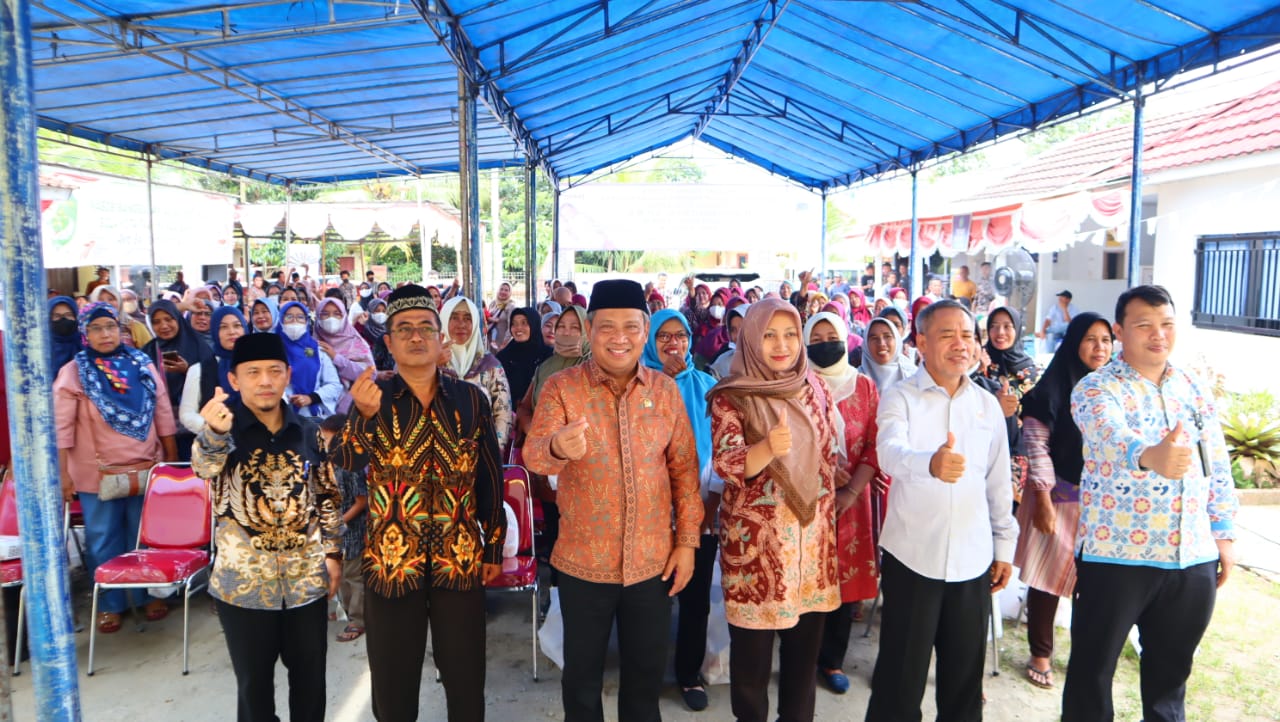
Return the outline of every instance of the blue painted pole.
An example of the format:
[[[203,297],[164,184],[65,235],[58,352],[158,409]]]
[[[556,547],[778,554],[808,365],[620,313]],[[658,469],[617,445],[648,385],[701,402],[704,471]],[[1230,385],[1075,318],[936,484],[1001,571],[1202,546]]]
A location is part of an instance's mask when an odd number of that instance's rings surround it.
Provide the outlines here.
[[[63,509],[54,432],[50,340],[41,239],[38,163],[29,9],[25,0],[0,0],[0,87],[5,88],[5,101],[0,104],[0,133],[4,152],[0,164],[0,220],[3,225],[3,244],[0,248],[0,285],[4,290],[4,342],[6,383],[9,401],[9,428],[13,457],[26,584],[26,609],[37,720],[77,721],[81,719],[74,634],[67,574],[66,541],[62,534]]]
[[[538,299],[536,266],[537,208],[536,192],[537,184],[537,177],[536,166],[531,159],[525,166],[525,220],[526,242],[525,265],[526,297],[528,306],[533,306]]]
[[[1142,223],[1143,174],[1144,117],[1145,100],[1140,79],[1134,91],[1133,144],[1132,148],[1130,229],[1128,247],[1128,286],[1133,287],[1140,284]]]
[[[484,308],[483,287],[483,272],[481,256],[478,184],[478,164],[476,104],[476,87],[460,68],[458,76],[459,82],[460,177],[463,229],[463,252],[466,257],[463,291],[480,307]]]
[[[552,213],[552,246],[551,251],[552,279],[561,279],[562,270],[560,260],[561,251],[560,244],[560,197],[561,193],[558,183],[554,183],[552,193],[553,204]]]
[[[820,246],[821,257],[820,261],[821,279],[819,283],[819,288],[825,288],[824,284],[828,281],[827,274],[827,191],[824,187],[821,192],[821,207]]]
[[[908,268],[910,283],[909,294],[912,300],[922,295],[924,290],[923,275],[920,267],[919,246],[918,193],[918,172],[914,168],[911,172],[911,239],[910,258]]]

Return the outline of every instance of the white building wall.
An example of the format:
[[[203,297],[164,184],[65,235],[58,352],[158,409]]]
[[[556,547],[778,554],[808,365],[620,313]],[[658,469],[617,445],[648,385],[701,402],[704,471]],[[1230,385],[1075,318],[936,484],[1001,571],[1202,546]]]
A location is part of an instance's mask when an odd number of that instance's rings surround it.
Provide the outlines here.
[[[1280,353],[1280,337],[1194,328],[1191,319],[1196,277],[1195,268],[1195,244],[1199,236],[1264,231],[1280,231],[1280,153],[1270,154],[1273,162],[1259,167],[1239,169],[1239,165],[1226,162],[1198,169],[1199,177],[1163,180],[1157,176],[1149,181],[1148,190],[1154,185],[1159,194],[1153,281],[1168,288],[1174,299],[1179,321],[1175,361],[1194,364],[1201,355],[1210,367],[1225,376],[1228,388],[1235,391],[1269,389],[1280,396],[1280,374],[1275,372]],[[1278,294],[1280,289],[1262,289],[1263,293]],[[1260,157],[1250,157],[1256,167]],[[1215,167],[1230,172],[1214,172]]]

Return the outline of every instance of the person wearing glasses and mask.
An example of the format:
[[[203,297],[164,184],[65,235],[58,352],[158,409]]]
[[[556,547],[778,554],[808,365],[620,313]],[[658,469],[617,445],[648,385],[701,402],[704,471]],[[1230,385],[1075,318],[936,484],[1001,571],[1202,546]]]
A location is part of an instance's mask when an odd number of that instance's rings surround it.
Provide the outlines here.
[[[501,463],[490,403],[480,387],[441,373],[442,323],[433,301],[423,287],[410,284],[389,295],[386,343],[398,370],[388,381],[375,381],[373,367],[366,369],[350,388],[355,408],[330,458],[335,466],[352,471],[368,468],[369,513],[364,554],[366,634],[374,716],[380,720],[416,720],[419,716],[420,685],[429,628],[434,636],[433,653],[446,692],[448,720],[483,720],[486,646],[484,584],[499,576],[506,530]],[[438,712],[423,717],[441,718]]]

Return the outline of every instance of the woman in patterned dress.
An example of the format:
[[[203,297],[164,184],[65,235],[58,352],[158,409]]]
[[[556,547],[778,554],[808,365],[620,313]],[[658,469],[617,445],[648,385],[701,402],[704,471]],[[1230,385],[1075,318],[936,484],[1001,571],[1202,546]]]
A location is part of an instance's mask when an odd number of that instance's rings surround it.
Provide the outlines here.
[[[835,493],[838,460],[831,394],[825,382],[808,366],[799,312],[787,302],[771,298],[752,305],[746,315],[730,375],[710,390],[714,470],[725,482],[720,513],[722,583],[731,639],[730,664],[732,712],[738,721],[762,721],[769,718],[768,686],[775,636],[780,638],[779,718],[789,720],[812,720],[815,700],[815,669],[825,614],[840,606],[840,593],[836,562]]]
[[[833,692],[844,694],[849,688],[849,679],[842,671],[855,609],[863,600],[876,598],[878,591],[878,569],[873,535],[871,494],[868,489],[879,474],[875,447],[877,426],[875,419],[880,396],[874,382],[849,364],[847,350],[849,332],[843,319],[836,314],[823,311],[807,320],[804,331],[810,364],[830,387],[835,410],[835,435],[839,446],[841,466],[851,478],[850,484],[836,490],[837,565],[842,605],[826,616],[818,663],[819,676]]]
[[[1014,560],[1022,581],[1028,585],[1027,600],[1028,638],[1031,656],[1025,672],[1032,683],[1045,689],[1053,686],[1051,659],[1054,645],[1054,621],[1059,599],[1071,594],[1075,585],[1074,543],[1080,517],[1079,486],[1083,466],[1082,437],[1070,414],[1070,397],[1073,389],[1083,377],[1109,362],[1114,338],[1108,321],[1096,313],[1080,313],[1070,322],[1063,340],[1036,386],[1022,398],[1023,436],[1029,463],[1028,487],[1017,513],[1020,530]]]

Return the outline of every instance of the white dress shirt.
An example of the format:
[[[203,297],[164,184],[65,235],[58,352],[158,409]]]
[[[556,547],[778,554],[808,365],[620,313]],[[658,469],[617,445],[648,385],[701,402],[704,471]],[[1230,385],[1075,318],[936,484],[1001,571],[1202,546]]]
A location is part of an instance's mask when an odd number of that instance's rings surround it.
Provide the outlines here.
[[[957,395],[951,396],[923,369],[883,391],[878,412],[877,454],[882,468],[892,479],[881,539],[882,548],[920,576],[950,582],[969,581],[987,572],[993,560],[1011,563],[1019,529],[1012,513],[1012,489],[1007,433],[1003,412],[994,396],[964,377]],[[955,452],[965,456],[965,472],[955,484],[946,483],[930,474],[930,459],[947,439],[948,431],[956,436]]]

